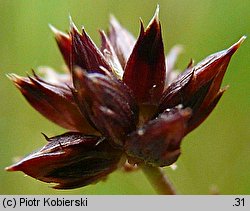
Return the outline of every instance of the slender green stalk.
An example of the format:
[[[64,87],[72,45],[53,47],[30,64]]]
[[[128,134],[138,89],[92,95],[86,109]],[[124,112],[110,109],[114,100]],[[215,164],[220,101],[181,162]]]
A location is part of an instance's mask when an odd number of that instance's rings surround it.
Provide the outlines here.
[[[145,165],[146,166],[141,166],[142,169],[147,178],[157,193],[161,195],[175,195],[176,193],[176,192],[173,186],[169,180],[167,176],[166,176],[161,168],[149,166]]]

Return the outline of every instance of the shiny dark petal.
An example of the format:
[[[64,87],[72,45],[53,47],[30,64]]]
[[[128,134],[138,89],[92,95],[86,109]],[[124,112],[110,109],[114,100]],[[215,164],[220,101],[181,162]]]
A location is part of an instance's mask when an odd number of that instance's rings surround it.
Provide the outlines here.
[[[72,41],[70,36],[69,35],[62,32],[55,28],[54,26],[50,25],[49,25],[51,29],[55,35],[55,38],[60,51],[64,59],[64,60],[70,70],[71,65],[70,64],[70,58],[72,45]]]
[[[121,156],[121,152],[112,148],[103,137],[85,135],[78,133],[69,132],[62,135],[50,138],[45,136],[48,142],[44,147],[22,159],[21,161],[5,169],[9,171],[22,171],[26,174],[39,180],[49,183],[58,183],[54,188],[61,189],[68,189],[80,187],[95,183],[105,178],[110,173],[116,169]]]
[[[123,140],[126,135],[131,131],[135,130],[138,119],[138,109],[130,90],[122,82],[118,80],[112,75],[104,75],[96,73],[88,73],[85,71],[76,68],[73,72],[74,85],[76,90],[75,95],[79,106],[81,110],[85,115],[95,126],[104,136],[109,137],[109,141],[114,145],[119,147],[123,145]]]
[[[216,106],[218,102],[226,90],[226,88],[223,89],[222,88],[212,100],[209,100],[209,104],[205,103],[203,103],[190,119],[188,122],[188,126],[186,132],[186,134],[190,132],[200,125],[209,115],[213,110]]]
[[[105,58],[101,52],[94,43],[84,29],[83,27],[82,32],[82,34],[79,33],[72,21],[71,23],[71,29],[70,34],[72,41],[72,45],[71,66],[71,70],[76,66],[78,66],[88,71],[89,72],[97,72],[103,74],[105,74],[104,73],[101,67],[103,67],[111,72],[111,68]]]
[[[72,94],[69,88],[67,87],[56,86],[44,81],[36,75],[33,77],[20,77],[11,73],[10,78],[21,92],[26,99],[31,105],[34,108],[44,116],[55,123],[65,128],[69,129],[73,131],[80,131],[90,133],[95,131],[88,123],[79,110],[78,107],[73,100]]]
[[[177,79],[168,86],[168,87],[164,92],[161,99],[160,100],[159,108],[159,112],[163,112],[164,110],[168,108],[172,108],[179,104],[183,103],[184,101],[188,96],[184,94],[187,92],[188,88],[187,88],[194,74],[194,70],[193,72],[192,68],[188,68],[182,73],[178,75]]]
[[[165,166],[170,165],[176,161],[180,154],[180,147],[181,141],[185,134],[187,122],[190,117],[191,113],[191,109],[178,109],[174,108],[171,110],[169,110],[162,114],[157,118],[150,121],[141,128],[131,134],[125,143],[125,152],[131,157],[129,162],[136,163],[145,163],[154,166]]]
[[[228,65],[231,57],[240,46],[240,44],[244,41],[245,37],[242,37],[240,40],[229,48],[220,52],[211,55],[193,67],[191,65],[182,73],[178,77],[165,91],[160,101],[159,110],[161,112],[168,108],[172,108],[181,103],[184,107],[191,107],[193,111],[194,116],[196,111],[202,105],[209,105],[214,99],[219,91],[222,81],[224,75]]]
[[[161,28],[158,17],[159,8],[158,7],[154,16],[145,31],[141,23],[141,30],[140,35],[135,45],[131,55],[128,60],[127,64],[124,71],[123,80],[129,87],[133,92],[138,103],[149,104],[157,104],[161,96],[164,89],[166,72],[164,50],[161,31]]]
[[[213,88],[215,95],[219,89],[228,65],[232,56],[238,49],[242,43],[246,38],[245,36],[244,36],[240,38],[240,40],[227,49],[211,55],[199,63],[194,67],[195,77],[194,85],[192,85],[196,87],[193,89],[196,89],[203,86],[206,82],[212,80],[216,78],[214,83],[213,84]]]
[[[110,18],[110,27],[108,33],[108,37],[114,49],[123,68],[125,68],[125,66],[130,55],[132,51],[136,41],[132,34],[125,29],[120,24],[115,18],[116,17],[112,16]]]

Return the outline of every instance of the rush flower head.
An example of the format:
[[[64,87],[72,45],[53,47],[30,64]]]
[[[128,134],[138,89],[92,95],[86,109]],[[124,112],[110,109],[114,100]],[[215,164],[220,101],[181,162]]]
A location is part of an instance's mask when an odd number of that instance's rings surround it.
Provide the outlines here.
[[[69,33],[64,33],[51,26],[58,45],[68,69],[67,73],[59,74],[48,68],[42,69],[46,76],[42,78],[33,71],[32,76],[22,77],[10,73],[9,77],[27,100],[34,108],[48,119],[70,131],[64,134],[50,138],[44,135],[48,143],[40,149],[32,153],[15,164],[5,169],[9,171],[22,171],[26,174],[39,180],[50,183],[58,183],[54,188],[64,189],[80,187],[91,184],[103,179],[109,174],[118,168],[127,165],[162,167],[174,164],[180,155],[181,142],[186,135],[201,124],[213,110],[226,89],[220,87],[231,57],[244,41],[245,35],[237,42],[227,49],[209,56],[195,66],[192,60],[183,72],[178,75],[175,69],[175,62],[180,51],[180,47],[176,46],[165,56],[160,22],[158,17],[159,10],[158,6],[155,14],[146,28],[141,21],[140,36],[136,39],[112,16],[110,20],[110,27],[107,34],[100,30],[101,40],[101,48],[97,47],[84,29],[80,33],[71,19]]]

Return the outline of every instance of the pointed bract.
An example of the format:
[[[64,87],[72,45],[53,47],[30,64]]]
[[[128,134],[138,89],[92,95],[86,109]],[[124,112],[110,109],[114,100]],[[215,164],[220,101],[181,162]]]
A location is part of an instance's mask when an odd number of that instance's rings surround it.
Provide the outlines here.
[[[122,82],[118,80],[112,75],[106,76],[96,73],[88,73],[84,71],[76,68],[73,72],[74,85],[76,89],[76,93],[75,93],[77,101],[81,110],[104,136],[109,137],[112,144],[119,147],[123,145],[123,140],[126,135],[131,131],[135,130],[138,119],[138,110],[137,106],[134,101],[128,88]]]
[[[177,109],[173,109],[173,111],[169,111],[161,115],[157,119],[152,120],[136,131],[132,133],[126,141],[125,148],[126,153],[132,158],[130,162],[141,163],[145,163],[154,166],[165,166],[170,165],[176,161],[180,154],[180,147],[181,141],[185,134],[186,126],[188,118],[189,119],[191,112],[189,109],[185,109],[181,110]]]
[[[110,18],[110,26],[108,34],[108,37],[114,49],[123,68],[124,68],[131,53],[136,41],[132,34],[125,29],[120,24],[115,18],[116,17],[112,16]]]
[[[46,137],[49,142],[44,147],[22,159],[21,161],[5,169],[9,171],[22,171],[26,174],[39,180],[49,183],[58,183],[54,188],[61,189],[70,189],[85,186],[99,181],[106,178],[105,177],[110,173],[116,169],[121,156],[121,152],[110,147],[110,146],[106,140],[100,137],[94,136],[87,136],[80,133],[66,133],[62,135],[50,138]]]
[[[63,87],[50,84],[44,81],[36,75],[33,77],[20,77],[11,73],[10,78],[21,92],[28,102],[38,111],[44,116],[55,123],[65,128],[69,129],[73,131],[81,131],[87,133],[91,133],[95,131],[88,123],[79,110],[73,99],[72,93],[68,87]]]
[[[72,45],[72,41],[70,36],[69,35],[62,32],[55,28],[54,26],[50,25],[49,26],[55,35],[55,38],[58,46],[66,64],[70,70],[71,65],[70,64],[70,58]]]
[[[189,106],[193,111],[193,115],[192,120],[193,122],[195,118],[196,126],[198,126],[197,122],[201,123],[208,115],[212,111],[211,106],[214,108],[218,101],[220,97],[220,88],[222,81],[223,77],[225,73],[231,57],[240,46],[240,44],[244,41],[245,37],[242,37],[239,41],[227,49],[211,55],[193,67],[191,66],[185,71],[178,76],[178,77],[165,91],[160,102],[159,108],[159,112],[161,112],[168,108],[171,108],[179,104],[183,104],[184,108]],[[191,132],[190,128],[194,129],[194,123],[190,123],[192,126],[187,130]],[[203,113],[206,113],[206,115],[202,115],[202,118],[198,117]]]
[[[81,68],[86,70],[89,72],[96,72],[104,74],[104,73],[100,67],[103,67],[111,72],[111,68],[105,58],[102,54],[101,52],[94,43],[83,28],[82,30],[82,34],[79,33],[77,29],[74,25],[75,24],[71,23],[71,29],[70,33],[72,41],[72,45],[71,66],[71,70],[77,66],[81,67]]]
[[[209,104],[203,103],[202,104],[192,117],[190,119],[188,123],[188,128],[187,126],[186,134],[190,132],[200,125],[208,116],[212,111],[215,107],[222,96],[226,90],[226,88],[222,89],[221,89],[214,98],[209,100]]]
[[[161,27],[158,18],[158,9],[155,15],[149,24],[145,31],[142,24],[141,29],[140,35],[137,41],[130,57],[125,68],[123,79],[126,85],[128,85],[133,92],[138,103],[151,104],[157,104],[161,96],[164,89],[166,72],[164,50],[161,31]]]

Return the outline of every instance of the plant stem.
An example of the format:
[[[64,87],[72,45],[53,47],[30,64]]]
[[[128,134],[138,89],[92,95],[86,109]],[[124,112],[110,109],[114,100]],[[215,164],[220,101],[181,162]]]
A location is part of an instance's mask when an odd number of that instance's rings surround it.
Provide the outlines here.
[[[164,173],[162,169],[158,167],[148,166],[149,165],[147,165],[141,166],[142,169],[147,178],[157,193],[161,195],[175,195],[176,193],[176,192],[173,186],[166,175]]]

